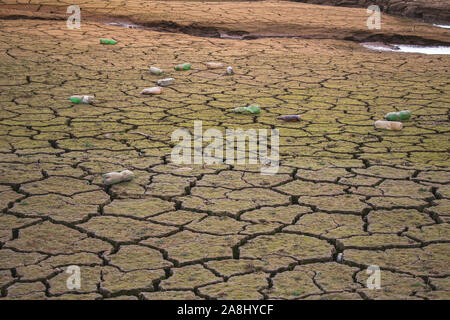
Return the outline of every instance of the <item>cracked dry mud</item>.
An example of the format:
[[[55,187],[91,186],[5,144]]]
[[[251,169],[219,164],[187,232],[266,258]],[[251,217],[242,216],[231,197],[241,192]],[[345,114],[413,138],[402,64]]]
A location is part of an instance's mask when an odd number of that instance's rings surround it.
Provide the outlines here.
[[[279,38],[244,40],[217,39],[183,34],[123,28],[83,19],[81,30],[67,30],[65,21],[52,20],[51,4],[61,13],[67,9],[62,1],[49,1],[40,19],[26,19],[14,12],[21,10],[32,16],[39,3],[22,6],[13,1],[0,1],[0,70],[0,299],[450,299],[450,230],[449,109],[448,56],[373,52],[336,36],[348,23],[347,34],[357,37],[364,28],[366,16],[363,9],[321,7],[290,2],[220,3],[157,2],[161,19],[187,22],[204,19],[212,27],[251,31],[258,30],[315,33],[320,22],[330,31],[322,31],[322,39]],[[280,129],[281,168],[276,176],[262,176],[258,167],[241,165],[177,166],[170,162],[171,132],[181,127],[193,131],[193,120],[202,120],[204,128]],[[388,17],[382,36],[395,34],[448,41],[448,30],[431,30],[425,24],[413,31],[412,20]],[[378,131],[371,125],[388,111],[410,109],[414,116],[400,132]],[[132,16],[143,1],[112,2],[95,1],[86,12]],[[142,96],[139,92],[159,79],[147,71],[150,65],[159,66],[177,81],[160,96]],[[109,187],[102,185],[101,175],[106,172],[130,169],[137,175],[134,180]],[[366,267],[374,264],[381,267],[381,290],[366,289]],[[67,290],[67,266],[81,266],[81,289]],[[258,103],[263,110],[259,116],[233,114],[230,109],[249,103]],[[73,105],[67,98],[74,94],[96,94],[95,105]],[[205,61],[220,61],[235,68],[235,75],[227,77],[221,69],[206,70]],[[300,114],[302,121],[294,123],[276,121],[277,115]],[[174,64],[192,62],[193,70],[175,73]],[[99,37],[118,39],[117,46],[98,45]],[[145,13],[133,18],[150,23],[158,18]],[[317,12],[330,14],[338,27],[333,35],[333,20]],[[312,22],[311,29],[294,28]],[[343,263],[337,263],[337,253],[343,253]],[[157,6],[152,2],[145,2],[144,9]],[[275,4],[282,14],[273,13]]]

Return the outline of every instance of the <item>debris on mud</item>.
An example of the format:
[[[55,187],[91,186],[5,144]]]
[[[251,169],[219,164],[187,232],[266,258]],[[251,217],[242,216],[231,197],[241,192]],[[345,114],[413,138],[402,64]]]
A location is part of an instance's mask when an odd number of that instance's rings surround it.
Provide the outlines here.
[[[95,97],[94,96],[82,95],[74,95],[69,98],[72,103],[78,104],[82,103],[83,104],[90,104],[94,103],[95,99]]]
[[[192,66],[188,63],[182,63],[184,64],[179,64],[174,67],[175,70],[178,71],[189,70],[191,67]]]
[[[162,70],[156,67],[152,66],[151,66],[149,70],[150,70],[151,73],[156,75],[160,75],[164,72]]]
[[[392,130],[397,131],[402,130],[403,126],[404,125],[400,122],[393,121],[377,120],[374,124],[375,128],[380,129]]]
[[[234,114],[235,113],[248,114],[259,114],[260,112],[260,107],[257,105],[249,105],[251,106],[243,107],[238,107],[233,109]]]
[[[157,86],[157,87],[146,88],[141,91],[141,94],[148,95],[157,95],[162,93],[162,87]]]
[[[207,68],[210,69],[217,69],[222,68],[224,67],[223,63],[217,62],[209,62],[207,63],[206,64]]]
[[[389,121],[390,121],[409,120],[411,116],[411,112],[408,110],[401,110],[403,111],[395,112],[390,112],[385,115],[384,118],[385,119]]]
[[[282,120],[288,122],[296,122],[300,121],[300,116],[298,115],[285,115],[277,117],[277,120]]]
[[[134,174],[132,171],[128,170],[123,170],[125,171],[117,172],[113,172],[107,173],[102,176],[104,185],[108,185],[116,184],[118,183],[132,180],[134,178]]]
[[[164,78],[166,79],[161,79],[157,81],[158,86],[164,87],[167,86],[172,85],[174,81],[174,78]]]
[[[117,41],[112,39],[106,39],[102,38],[101,40],[100,38],[100,44],[104,44],[113,45],[117,43]]]

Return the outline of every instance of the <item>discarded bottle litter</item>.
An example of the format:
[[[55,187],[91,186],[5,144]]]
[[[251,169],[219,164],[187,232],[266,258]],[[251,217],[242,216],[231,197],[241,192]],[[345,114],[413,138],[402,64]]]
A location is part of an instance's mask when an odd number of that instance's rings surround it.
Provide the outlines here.
[[[400,122],[391,121],[377,120],[374,124],[375,128],[379,129],[394,130],[399,131],[397,130],[402,130],[403,126],[404,125]]]
[[[209,62],[207,63],[206,64],[207,68],[210,69],[215,69],[222,68],[224,66],[223,63],[215,62]]]
[[[188,70],[191,68],[191,65],[188,63],[185,63],[177,65],[173,68],[177,71]]]
[[[384,117],[386,120],[391,121],[408,120],[411,116],[411,112],[408,110],[404,110],[397,112],[393,112],[387,113]]]
[[[159,87],[156,87],[146,88],[141,91],[141,94],[148,95],[154,95],[161,94],[162,92],[162,88],[158,86]]]
[[[117,43],[118,42],[112,39],[106,39],[102,38],[101,40],[100,38],[100,44],[108,44],[113,45]]]
[[[90,104],[94,103],[95,99],[95,97],[94,96],[80,95],[74,95],[69,98],[72,103],[80,104],[81,103],[86,104]]]
[[[162,87],[171,85],[172,83],[173,85],[174,79],[175,78],[164,78],[166,79],[161,79],[157,81],[158,86],[162,86]]]
[[[249,105],[251,106],[243,107],[238,107],[234,109],[233,108],[233,112],[237,113],[248,114],[259,114],[260,112],[260,107],[257,105]]]
[[[233,68],[230,66],[228,66],[226,70],[226,72],[229,76],[230,75],[234,74]]]
[[[288,122],[296,122],[300,121],[300,116],[298,115],[285,115],[277,117],[278,120],[282,120]]]
[[[151,73],[156,75],[160,75],[164,72],[162,70],[156,67],[151,66],[149,70],[150,70]]]
[[[337,262],[341,263],[343,260],[343,253],[339,253],[337,257]]]
[[[133,172],[129,170],[123,170],[125,171],[117,172],[113,172],[107,173],[102,176],[103,180],[104,185],[109,185],[116,184],[121,182],[133,180],[134,176]]]

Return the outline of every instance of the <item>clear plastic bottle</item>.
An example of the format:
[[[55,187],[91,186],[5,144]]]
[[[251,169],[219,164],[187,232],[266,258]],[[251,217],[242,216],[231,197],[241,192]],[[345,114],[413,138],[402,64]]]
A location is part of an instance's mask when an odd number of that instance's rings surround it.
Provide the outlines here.
[[[141,91],[141,94],[146,95],[157,95],[162,93],[162,87],[157,86],[157,87],[146,88]]]
[[[381,120],[377,120],[374,124],[375,128],[380,129],[393,130],[397,131],[402,130],[403,126],[404,125],[400,122],[390,121]]]
[[[206,64],[207,68],[210,69],[215,69],[222,68],[224,67],[223,63],[217,62],[209,62],[207,63]]]
[[[161,79],[157,81],[158,86],[163,86],[161,87],[172,85],[174,82],[174,78],[164,78],[166,79]]]

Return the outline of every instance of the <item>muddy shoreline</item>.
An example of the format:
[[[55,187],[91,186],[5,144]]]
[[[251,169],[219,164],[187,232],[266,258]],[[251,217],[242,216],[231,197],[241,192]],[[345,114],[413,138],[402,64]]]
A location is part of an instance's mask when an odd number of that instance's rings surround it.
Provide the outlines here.
[[[225,25],[217,23],[199,22],[182,23],[171,20],[150,20],[137,17],[131,14],[125,15],[111,13],[107,14],[88,9],[83,11],[83,21],[98,22],[114,26],[118,26],[162,32],[179,33],[200,37],[240,40],[252,40],[266,38],[323,39],[330,39],[351,41],[360,43],[369,42],[395,43],[409,45],[436,46],[450,46],[450,38],[428,33],[419,33],[415,34],[398,30],[389,31],[379,30],[373,31],[361,29],[357,30],[351,28],[333,32],[317,27],[304,27],[291,30],[286,30],[277,26],[261,31],[245,29],[245,25]],[[67,17],[66,8],[61,6],[33,5],[1,5],[0,10],[0,19],[7,20],[17,20],[24,19],[65,21]],[[433,26],[421,25],[413,28],[428,28]]]
[[[385,13],[406,17],[419,19],[426,22],[433,23],[450,24],[450,2],[445,0],[418,0],[414,1],[410,0],[294,0],[292,1],[305,3],[338,6],[351,7],[366,8],[371,5],[378,5],[384,14]]]

